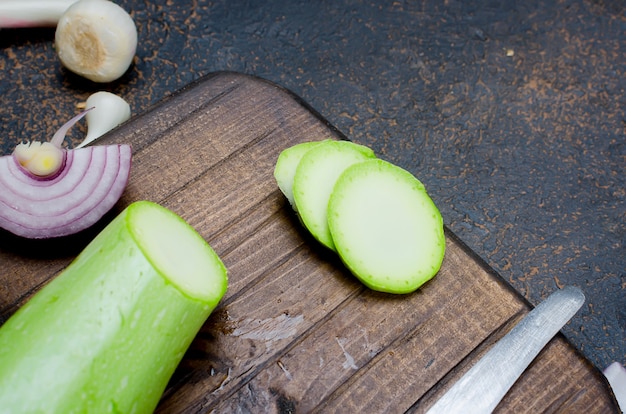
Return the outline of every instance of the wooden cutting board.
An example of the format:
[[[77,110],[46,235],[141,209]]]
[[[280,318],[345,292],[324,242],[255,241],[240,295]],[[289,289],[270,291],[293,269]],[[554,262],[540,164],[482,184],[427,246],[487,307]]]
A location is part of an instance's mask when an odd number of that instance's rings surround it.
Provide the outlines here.
[[[132,143],[134,155],[130,182],[119,204],[93,230],[58,241],[27,241],[0,232],[0,322],[5,320],[38,289],[63,269],[97,232],[129,203],[142,199],[155,201],[173,210],[195,227],[215,249],[229,270],[229,289],[221,304],[201,330],[174,375],[158,408],[159,413],[232,412],[424,412],[461,374],[530,310],[529,304],[448,231],[446,257],[438,275],[414,294],[397,296],[372,292],[355,280],[335,256],[316,243],[303,230],[273,180],[274,163],[280,151],[298,142],[343,136],[294,95],[266,81],[235,73],[218,73],[199,80],[103,138],[102,143]],[[603,375],[582,357],[561,335],[556,335],[498,406],[498,412],[566,412],[603,413],[619,411]]]

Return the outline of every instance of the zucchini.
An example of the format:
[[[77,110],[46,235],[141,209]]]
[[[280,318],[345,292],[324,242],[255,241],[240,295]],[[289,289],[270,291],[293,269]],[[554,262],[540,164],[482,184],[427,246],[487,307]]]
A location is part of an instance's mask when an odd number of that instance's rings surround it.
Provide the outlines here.
[[[274,174],[278,185],[302,223],[318,242],[337,253],[342,261],[355,277],[372,290],[398,294],[411,293],[435,276],[441,267],[445,252],[445,239],[443,218],[421,182],[409,172],[398,166],[377,158],[370,148],[347,141],[326,140],[299,143],[282,151],[278,158]]]
[[[347,168],[338,179],[328,203],[328,225],[340,258],[358,279],[372,290],[400,294],[413,292],[437,273],[443,261],[445,248],[445,239],[442,216],[421,182],[406,170],[380,159],[374,159],[355,164]]]
[[[327,223],[327,207],[329,198],[338,177],[348,166],[376,156],[370,148],[347,141],[338,141],[328,140],[320,143],[312,148],[303,155],[296,168],[293,183],[293,195],[296,207],[300,220],[317,241],[331,250],[336,251]]]
[[[297,212],[297,206],[296,206],[293,194],[293,183],[296,169],[305,153],[323,141],[309,141],[296,144],[282,151],[279,155],[275,165],[274,174],[275,179],[279,188],[290,204],[293,210]]]
[[[140,201],[129,205],[86,247],[74,261],[53,280],[39,291],[0,328],[0,408],[5,413],[148,413],[154,410],[170,378],[192,340],[225,293],[227,286],[227,271],[219,257],[197,232],[175,213],[152,202]]]

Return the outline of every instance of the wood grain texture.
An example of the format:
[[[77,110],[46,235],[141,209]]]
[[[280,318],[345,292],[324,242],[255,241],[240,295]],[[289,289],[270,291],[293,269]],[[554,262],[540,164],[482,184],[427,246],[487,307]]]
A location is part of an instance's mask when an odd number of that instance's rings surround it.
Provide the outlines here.
[[[103,142],[127,142],[133,145],[134,155],[130,182],[119,204],[94,229],[63,241],[64,255],[58,242],[28,242],[0,232],[0,316],[4,321],[30,296],[65,267],[96,231],[129,203],[142,199],[155,201],[179,214],[200,232],[222,258],[229,271],[229,289],[223,301],[199,333],[170,382],[157,411],[161,413],[230,412],[424,412],[462,373],[529,311],[529,305],[448,231],[445,262],[437,276],[414,294],[398,296],[372,292],[356,281],[332,253],[323,249],[303,231],[271,175],[277,156],[283,149],[298,142],[328,138],[339,139],[343,136],[292,94],[264,80],[233,73],[220,73],[201,79],[108,135]],[[498,407],[499,412],[618,412],[604,377],[559,334],[552,340]]]

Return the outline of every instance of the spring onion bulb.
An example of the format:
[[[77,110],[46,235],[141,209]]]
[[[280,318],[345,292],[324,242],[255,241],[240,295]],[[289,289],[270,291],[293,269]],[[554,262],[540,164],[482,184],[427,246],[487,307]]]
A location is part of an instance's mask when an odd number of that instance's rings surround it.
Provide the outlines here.
[[[57,131],[49,142],[28,142],[17,145],[13,154],[0,157],[0,227],[19,236],[29,238],[47,238],[60,237],[79,232],[93,225],[107,212],[111,209],[121,196],[129,178],[132,154],[130,146],[125,144],[99,146],[68,150],[61,146],[67,130],[91,110],[88,109],[70,120]]]
[[[76,0],[2,0],[0,3],[0,28],[50,27],[55,27],[63,14]]]
[[[133,19],[122,7],[108,0],[0,0],[0,28],[18,28],[56,26],[55,43],[57,54],[63,66],[69,70],[94,82],[104,83],[114,81],[123,75],[129,68],[135,55],[137,46],[137,29]]]
[[[114,218],[68,267],[39,291],[0,328],[0,411],[13,414],[30,413],[149,413],[153,412],[170,378],[196,334],[227,291],[227,270],[218,256],[200,235],[178,215],[159,205],[148,201],[136,201]]]
[[[105,91],[101,91],[93,94],[88,97],[85,103],[85,108],[94,108],[86,114],[86,119],[88,128],[88,132],[84,140],[76,148],[84,147],[112,129],[129,119],[131,115],[130,105],[122,98],[114,94]]]
[[[55,42],[58,56],[64,67],[77,74],[95,82],[111,82],[122,76],[129,68],[135,55],[137,44],[137,30],[133,19],[122,7],[108,0],[80,0],[70,6],[59,20],[55,34]]]

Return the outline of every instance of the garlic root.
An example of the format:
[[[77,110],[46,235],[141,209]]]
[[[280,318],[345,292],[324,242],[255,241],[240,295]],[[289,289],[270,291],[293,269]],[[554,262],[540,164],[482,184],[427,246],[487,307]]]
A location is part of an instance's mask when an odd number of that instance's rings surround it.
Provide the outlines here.
[[[133,19],[126,11],[116,4],[108,0],[80,0],[70,6],[59,20],[55,35],[57,53],[62,64],[69,70],[92,81],[102,83],[114,81],[123,75],[129,68],[135,55],[137,44],[137,30]]]

